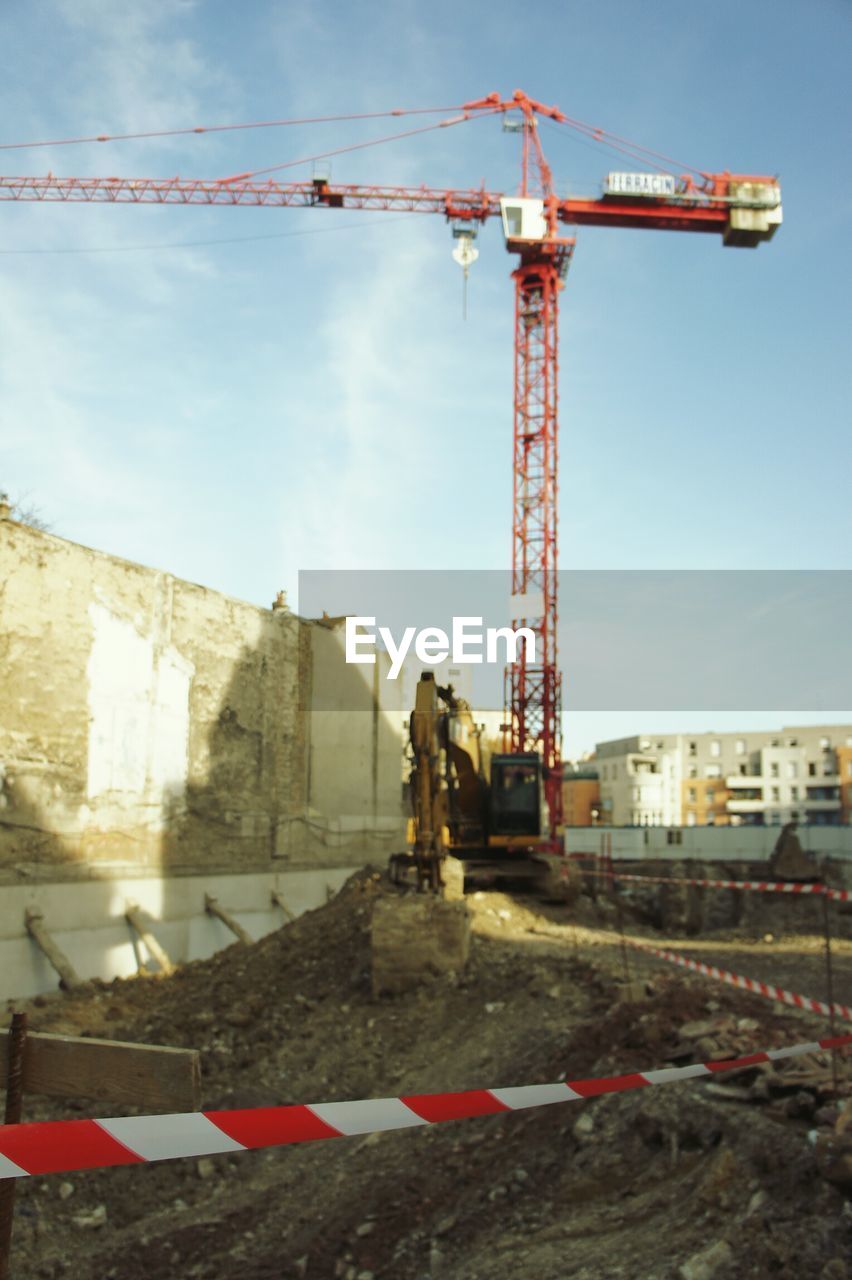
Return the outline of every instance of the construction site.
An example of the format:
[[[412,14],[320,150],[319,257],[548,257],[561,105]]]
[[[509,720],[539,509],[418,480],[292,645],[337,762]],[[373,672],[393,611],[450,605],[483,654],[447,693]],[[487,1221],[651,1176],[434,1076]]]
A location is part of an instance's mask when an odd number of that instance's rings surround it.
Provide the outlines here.
[[[505,615],[470,644],[474,602],[443,631],[413,613],[399,643],[365,603],[295,600],[287,563],[262,604],[190,580],[182,569],[87,544],[83,522],[59,536],[11,493],[0,496],[0,992],[6,1011],[0,1070],[0,1279],[149,1280],[168,1277],[255,1280],[851,1280],[852,1256],[852,727],[838,711],[770,733],[745,705],[743,732],[621,736],[570,763],[572,601],[560,598],[561,477],[572,464],[569,403],[578,370],[561,371],[560,316],[581,229],[601,229],[601,243],[654,230],[659,242],[710,242],[745,264],[784,252],[781,179],[771,170],[699,169],[517,90],[428,106],[201,125],[178,121],[4,144],[2,169],[21,147],[49,147],[50,164],[0,178],[0,212],[60,222],[73,205],[132,220],[141,205],[215,211],[217,235],[235,209],[299,210],[327,224],[347,215],[440,225],[468,309],[511,308],[511,391],[502,428],[476,438],[511,480],[511,510],[485,501],[468,473],[436,492],[417,471],[420,441],[393,440],[415,477],[404,501],[451,531],[452,567],[462,567],[469,518],[510,561]],[[309,154],[212,177],[144,177],[131,149],[296,125],[306,135],[320,122],[327,131]],[[513,183],[421,181],[412,137],[473,129],[498,131],[512,159]],[[603,157],[597,190],[567,189],[548,157],[564,136]],[[486,239],[500,234],[508,285],[474,304],[473,273]],[[400,522],[369,487],[357,495],[380,539],[405,541]],[[251,413],[220,447],[236,487],[252,444]],[[71,148],[121,155],[120,173],[72,171]],[[503,705],[478,706],[465,664],[493,670]],[[395,174],[363,149],[405,139]],[[353,151],[366,181],[339,181],[328,166]],[[723,322],[746,347],[755,318],[734,310]],[[361,550],[338,531],[330,553],[357,568]],[[316,345],[316,406],[333,363]],[[390,377],[367,353],[358,384]],[[714,371],[712,398],[729,403],[725,369]],[[821,676],[816,637],[800,666]]]

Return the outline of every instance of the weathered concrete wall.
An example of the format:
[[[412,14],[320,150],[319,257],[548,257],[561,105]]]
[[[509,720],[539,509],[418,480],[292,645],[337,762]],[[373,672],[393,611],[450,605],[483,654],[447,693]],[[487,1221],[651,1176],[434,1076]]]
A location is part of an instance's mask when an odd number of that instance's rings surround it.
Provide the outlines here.
[[[351,856],[353,849],[364,848],[382,856],[404,845],[402,781],[403,769],[402,747],[409,711],[402,706],[402,680],[390,681],[385,678],[389,663],[388,655],[378,652],[376,665],[346,665],[343,625],[317,625],[311,628],[311,654],[312,662],[308,735],[307,811],[303,839],[317,856],[321,850],[341,856]]]
[[[212,864],[241,869],[270,861],[278,819],[304,807],[305,714],[300,705],[300,624],[291,614],[263,610],[153,570],[105,555],[5,520],[0,526],[1,639],[4,676],[0,714],[0,753],[4,771],[0,818],[0,857],[4,864],[117,864],[185,868]]]
[[[291,866],[344,866],[375,858],[378,848],[404,839],[400,798],[400,732],[381,711],[355,716],[324,715],[324,726],[311,712],[313,693],[331,679],[344,679],[342,649],[326,629],[304,622],[285,610],[267,610],[7,520],[0,522],[0,872],[5,880],[87,877],[144,868],[184,875],[199,869],[239,872]]]

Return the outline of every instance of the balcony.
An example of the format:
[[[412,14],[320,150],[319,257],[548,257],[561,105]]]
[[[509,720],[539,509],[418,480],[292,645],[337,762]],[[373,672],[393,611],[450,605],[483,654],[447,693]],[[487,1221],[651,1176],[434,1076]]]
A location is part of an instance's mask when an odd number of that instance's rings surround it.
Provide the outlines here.
[[[643,776],[654,775],[658,778],[662,776],[658,761],[655,756],[645,756],[635,754],[627,757],[627,774],[631,776]]]
[[[729,790],[733,790],[741,788],[762,788],[764,777],[760,774],[738,775],[728,775],[725,779],[725,785]]]
[[[728,797],[727,806],[727,810],[732,813],[742,814],[763,812],[766,807],[766,803],[763,798],[741,797],[732,795]]]

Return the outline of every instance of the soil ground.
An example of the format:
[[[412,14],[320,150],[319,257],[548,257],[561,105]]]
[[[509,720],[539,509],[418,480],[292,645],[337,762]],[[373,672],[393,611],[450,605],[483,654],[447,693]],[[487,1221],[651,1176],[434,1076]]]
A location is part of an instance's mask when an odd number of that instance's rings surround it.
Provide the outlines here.
[[[18,1183],[12,1276],[74,1279],[325,1280],[563,1280],[691,1280],[852,1276],[852,1205],[848,1193],[819,1177],[808,1131],[830,1117],[825,1090],[792,1087],[745,1100],[745,1088],[719,1094],[722,1076],[552,1107],[387,1134],[202,1159],[29,1179]],[[333,901],[250,947],[238,945],[165,978],[139,977],[27,1003],[31,1028],[200,1049],[204,1108],[216,1109],[527,1084],[644,1069],[805,1041],[830,1033],[827,1022],[629,952],[630,977],[650,980],[647,999],[624,1001],[622,958],[611,903],[545,906],[495,893],[472,894],[473,945],[466,973],[429,981],[408,996],[374,999],[370,987],[369,917],[377,895],[400,892],[369,870],[352,878]],[[737,932],[664,941],[676,949],[811,995],[824,997],[823,940],[804,918],[772,916],[769,902],[759,924]],[[110,1114],[83,1100],[59,1104],[28,1097],[24,1119]],[[848,1002],[852,993],[852,942],[840,940],[834,947],[835,999]],[[657,943],[661,937],[631,920],[630,933]],[[706,1034],[690,1039],[681,1030],[691,1022]],[[753,1083],[756,1069],[730,1083]]]

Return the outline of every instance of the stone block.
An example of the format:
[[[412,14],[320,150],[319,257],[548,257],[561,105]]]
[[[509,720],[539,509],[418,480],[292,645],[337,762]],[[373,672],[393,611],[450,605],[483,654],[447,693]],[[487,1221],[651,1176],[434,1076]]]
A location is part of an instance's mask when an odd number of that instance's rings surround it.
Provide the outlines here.
[[[371,927],[372,987],[374,995],[402,993],[438,976],[450,973],[461,974],[467,962],[470,944],[470,917],[467,905],[462,901],[446,901],[432,894],[411,894],[381,899],[374,904]]]

